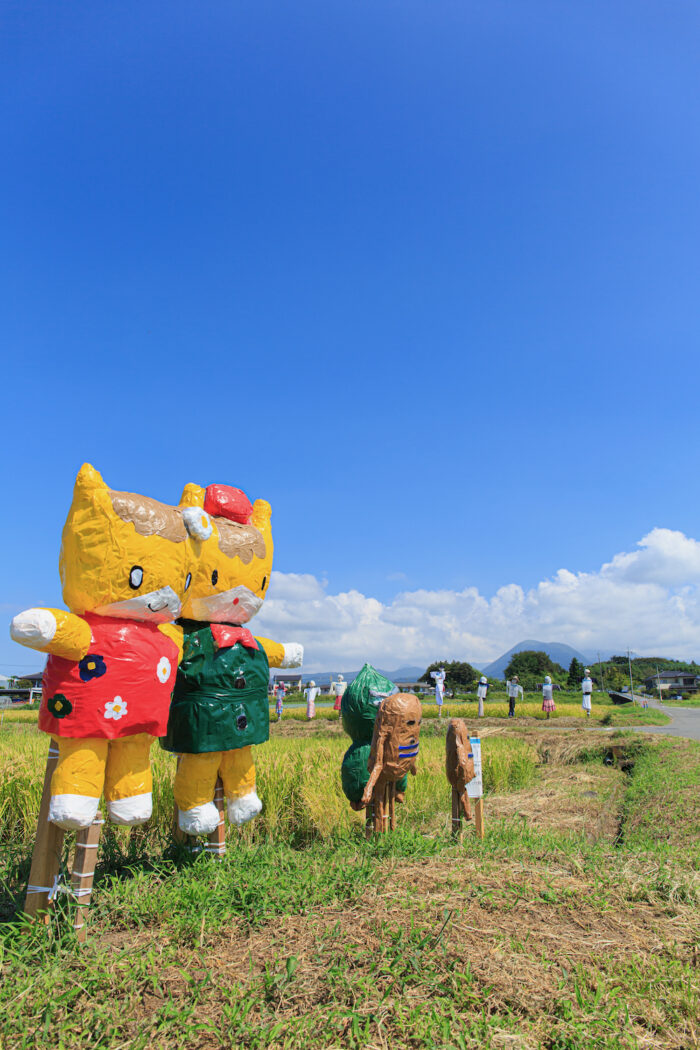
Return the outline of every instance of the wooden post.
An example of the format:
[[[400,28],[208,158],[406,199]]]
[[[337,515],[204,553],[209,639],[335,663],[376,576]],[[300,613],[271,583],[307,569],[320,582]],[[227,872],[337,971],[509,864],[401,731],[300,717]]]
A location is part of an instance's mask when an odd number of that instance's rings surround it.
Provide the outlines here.
[[[373,834],[374,818],[374,803],[370,802],[365,808],[365,839],[370,840]]]
[[[208,839],[206,847],[206,852],[222,860],[225,855],[226,849],[225,836],[226,838],[225,818],[224,814],[225,808],[225,800],[223,783],[221,777],[218,777],[216,782],[214,798],[214,802],[219,812],[219,823],[216,829],[208,835]]]
[[[176,802],[174,802],[174,807],[172,827],[172,835],[175,842],[179,844],[184,845],[188,837],[181,830],[179,826],[179,809]],[[176,762],[176,773],[179,768],[182,756],[178,754]]]
[[[60,862],[65,835],[65,831],[48,820],[51,792],[51,781],[58,759],[58,749],[56,741],[52,739],[49,746],[45,775],[30,873],[24,908],[25,914],[35,918],[39,912],[43,912],[43,919],[47,924],[50,918],[47,909],[52,901],[60,868]]]
[[[100,814],[89,827],[79,830],[77,834],[73,859],[71,867],[71,890],[76,899],[76,909],[74,925],[78,941],[84,943],[86,936],[85,914],[90,905],[98,846],[104,820]]]
[[[456,788],[452,786],[452,835],[461,839],[462,831],[461,811],[459,794]]]
[[[384,829],[384,791],[383,787],[374,793],[374,834],[381,834]]]
[[[481,797],[475,800],[475,830],[480,839],[484,839],[484,820],[483,797]]]

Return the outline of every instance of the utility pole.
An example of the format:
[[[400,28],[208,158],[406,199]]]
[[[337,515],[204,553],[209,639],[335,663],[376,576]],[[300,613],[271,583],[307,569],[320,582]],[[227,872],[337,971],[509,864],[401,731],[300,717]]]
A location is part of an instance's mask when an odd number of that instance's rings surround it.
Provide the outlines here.
[[[656,664],[657,686],[659,697],[659,702],[663,702],[661,687],[659,670]]]
[[[605,691],[604,675],[601,658],[600,651],[597,654],[598,657],[599,669],[601,677],[601,685],[602,691]]]
[[[628,659],[629,675],[631,696],[633,703],[636,703],[633,683],[631,661],[631,652],[629,647],[627,651]]]

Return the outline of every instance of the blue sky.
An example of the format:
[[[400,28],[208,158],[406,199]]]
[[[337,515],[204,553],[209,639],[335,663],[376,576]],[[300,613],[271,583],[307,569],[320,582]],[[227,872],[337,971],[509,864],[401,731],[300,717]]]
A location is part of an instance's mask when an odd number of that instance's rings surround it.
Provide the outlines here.
[[[273,503],[277,571],[310,576],[334,596],[353,590],[395,612],[400,593],[477,591],[488,600],[510,584],[528,593],[562,569],[590,575],[660,527],[692,538],[698,515],[696,414],[700,197],[698,7],[690,3],[498,3],[431,2],[140,3],[5,4],[0,42],[3,162],[0,168],[0,332],[3,354],[4,487],[7,511],[0,524],[6,554],[2,603],[7,616],[29,604],[60,604],[57,551],[76,470],[89,459],[112,485],[175,502],[185,481],[232,483]],[[8,640],[0,643],[0,673],[38,662]],[[640,631],[632,621],[621,639],[612,620],[597,640],[634,645]],[[520,624],[506,624],[491,645],[518,642]],[[329,642],[309,663],[348,656]],[[382,654],[411,663],[411,643]]]

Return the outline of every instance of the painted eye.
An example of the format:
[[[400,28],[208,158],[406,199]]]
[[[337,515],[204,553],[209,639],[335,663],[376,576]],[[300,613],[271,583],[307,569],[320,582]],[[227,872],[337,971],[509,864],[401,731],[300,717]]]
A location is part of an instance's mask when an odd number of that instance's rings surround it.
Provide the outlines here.
[[[212,573],[211,580],[212,585],[215,587],[218,581],[218,571],[215,569]]]
[[[191,583],[192,577],[192,576],[191,572],[188,572],[185,583],[185,588],[184,586],[185,592],[189,587]]]
[[[415,720],[408,720],[406,724],[410,726],[415,725]]]
[[[261,590],[264,590],[266,586],[267,582],[267,578],[266,575],[263,579],[261,586]]]
[[[133,566],[130,571],[129,578],[129,584],[131,588],[135,590],[139,588],[143,581],[143,568],[140,566]]]

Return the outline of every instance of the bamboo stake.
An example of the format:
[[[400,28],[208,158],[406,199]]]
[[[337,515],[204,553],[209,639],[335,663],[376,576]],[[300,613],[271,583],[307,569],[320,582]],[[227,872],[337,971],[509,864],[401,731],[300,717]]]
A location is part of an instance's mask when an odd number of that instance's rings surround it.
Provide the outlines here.
[[[225,806],[224,786],[221,777],[218,777],[216,782],[214,798],[214,802],[219,812],[219,823],[216,829],[208,835],[208,839],[206,847],[206,852],[222,860],[225,855],[226,849],[225,839],[226,835],[225,826],[225,818],[224,814]]]
[[[74,927],[79,943],[85,943],[87,932],[85,921],[86,911],[90,905],[97,854],[104,819],[100,813],[89,827],[77,831],[75,848],[71,868],[71,889],[77,904],[74,922]]]
[[[374,803],[370,801],[370,804],[365,807],[365,839],[370,840],[373,834],[374,818]]]
[[[24,907],[25,914],[35,918],[39,912],[43,912],[43,922],[49,923],[48,905],[53,902],[60,866],[60,861],[65,835],[65,831],[48,820],[51,794],[51,781],[58,759],[58,749],[56,741],[52,739],[49,746],[46,768],[29,880]]]
[[[382,788],[379,792],[375,791],[374,798],[374,834],[380,834],[383,832],[384,818],[384,792]]]
[[[179,827],[179,809],[176,802],[174,802],[174,809],[172,827],[172,833],[173,839],[176,843],[184,845],[188,837]],[[178,755],[176,763],[176,773],[179,768],[182,756]]]
[[[474,819],[476,832],[480,839],[484,839],[484,817],[483,798],[479,797],[475,802],[475,810]]]
[[[452,835],[461,839],[462,835],[462,819],[460,800],[458,790],[452,786]]]

